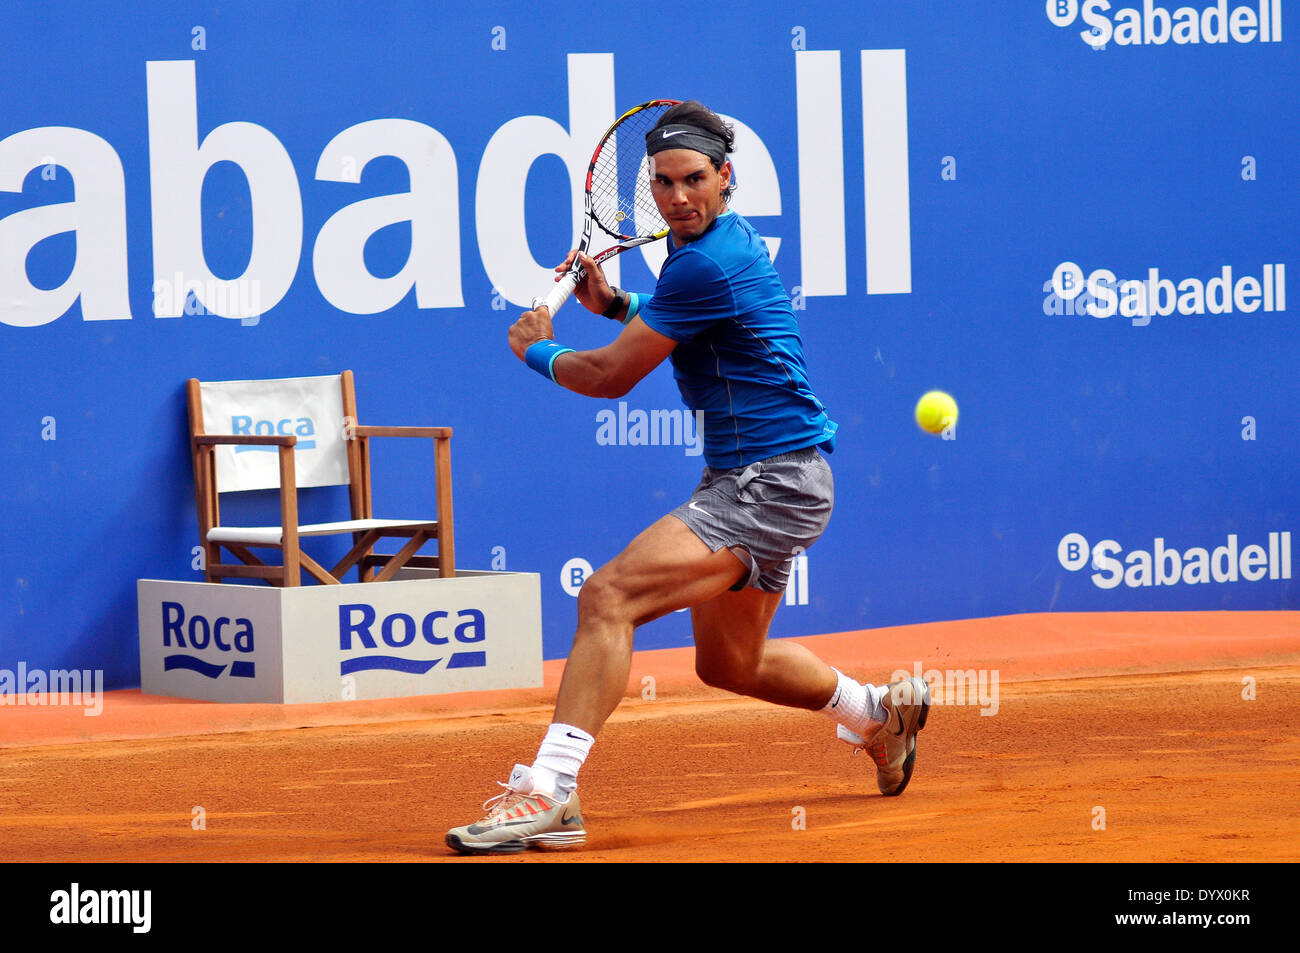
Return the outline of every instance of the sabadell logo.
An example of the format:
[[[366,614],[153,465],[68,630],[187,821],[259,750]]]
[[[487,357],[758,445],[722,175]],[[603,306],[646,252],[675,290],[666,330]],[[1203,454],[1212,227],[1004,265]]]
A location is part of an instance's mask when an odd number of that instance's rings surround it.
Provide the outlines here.
[[[1112,44],[1117,47],[1205,44],[1216,45],[1282,42],[1281,0],[1259,0],[1230,7],[1227,0],[1202,7],[1179,6],[1172,10],[1150,0],[1146,0],[1139,6],[1117,8],[1106,0],[1047,0],[1046,11],[1049,21],[1057,27],[1066,28],[1080,23],[1087,28],[1077,34],[1084,43],[1097,50],[1103,50]]]
[[[1291,579],[1291,532],[1268,532],[1266,545],[1252,544],[1240,546],[1237,534],[1229,534],[1223,544],[1212,548],[1194,546],[1184,550],[1167,545],[1164,537],[1155,537],[1152,548],[1127,551],[1115,539],[1104,539],[1090,546],[1083,534],[1069,532],[1058,543],[1058,560],[1065,570],[1074,571],[1092,567],[1091,581],[1101,589],[1114,589],[1122,584],[1131,588],[1185,584],[1252,582],[1264,580]]]

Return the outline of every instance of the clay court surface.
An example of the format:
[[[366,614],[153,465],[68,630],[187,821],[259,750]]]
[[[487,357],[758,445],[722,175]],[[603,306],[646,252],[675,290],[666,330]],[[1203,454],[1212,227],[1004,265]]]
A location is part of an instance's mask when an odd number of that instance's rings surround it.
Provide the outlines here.
[[[430,861],[461,863],[725,861],[1297,861],[1300,850],[1300,612],[1030,615],[809,637],[805,644],[851,675],[879,682],[898,669],[998,673],[996,712],[972,690],[931,710],[911,787],[897,800],[876,794],[872,762],[835,740],[830,721],[705,689],[693,678],[691,649],[637,654],[627,697],[597,742],[579,786],[590,838],[586,850],[462,859],[443,846],[444,831],[472,820],[515,761],[530,762],[549,718],[561,663],[546,663],[546,686],[534,690],[308,706],[218,705],[113,692],[99,718],[65,706],[0,708],[0,839],[10,860],[75,862]],[[206,829],[192,829],[195,807],[202,808]]]

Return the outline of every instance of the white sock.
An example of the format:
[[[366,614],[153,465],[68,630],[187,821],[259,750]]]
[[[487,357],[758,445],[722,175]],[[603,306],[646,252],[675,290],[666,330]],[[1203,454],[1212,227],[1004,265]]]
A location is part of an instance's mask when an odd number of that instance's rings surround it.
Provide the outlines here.
[[[885,686],[864,685],[833,668],[838,678],[838,685],[822,712],[836,722],[855,734],[864,738],[870,737],[888,717],[881,703],[887,690]]]
[[[532,767],[534,790],[540,793],[565,798],[576,788],[578,773],[594,743],[594,737],[576,726],[559,723],[551,723]]]

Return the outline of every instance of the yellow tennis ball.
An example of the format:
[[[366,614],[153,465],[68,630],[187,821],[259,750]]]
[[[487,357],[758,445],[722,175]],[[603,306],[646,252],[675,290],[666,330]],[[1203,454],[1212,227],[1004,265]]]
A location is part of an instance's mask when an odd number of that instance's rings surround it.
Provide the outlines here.
[[[955,426],[958,416],[958,407],[953,397],[945,392],[935,390],[925,393],[918,402],[915,409],[915,419],[921,429],[932,434],[940,434],[951,426]]]

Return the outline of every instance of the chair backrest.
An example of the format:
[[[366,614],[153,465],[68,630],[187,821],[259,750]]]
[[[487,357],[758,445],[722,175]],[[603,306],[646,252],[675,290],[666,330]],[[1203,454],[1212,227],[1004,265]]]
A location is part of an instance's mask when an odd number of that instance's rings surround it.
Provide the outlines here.
[[[298,438],[295,450],[295,475],[298,488],[350,484],[347,443],[343,438],[349,422],[355,425],[355,403],[347,389],[351,375],[245,381],[199,382],[200,402],[198,419],[191,418],[196,431],[208,434],[293,435]],[[279,454],[274,446],[221,446],[216,447],[216,483],[220,493],[279,487]]]

